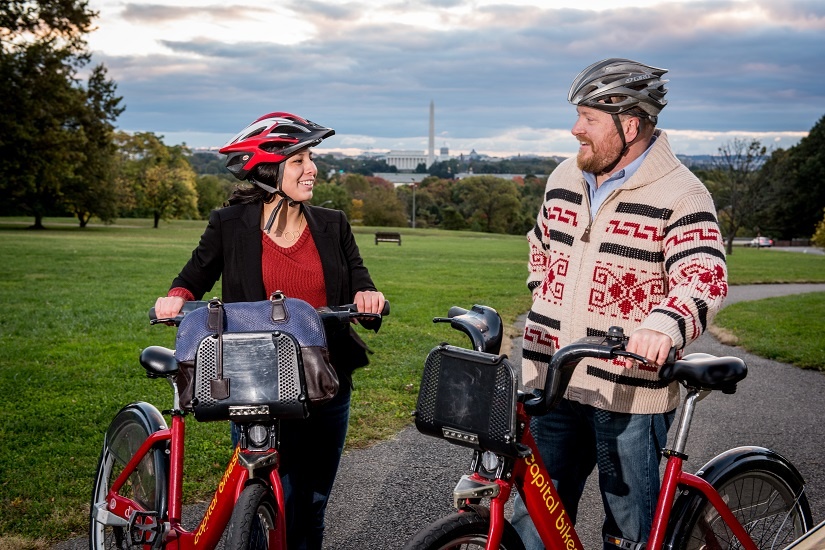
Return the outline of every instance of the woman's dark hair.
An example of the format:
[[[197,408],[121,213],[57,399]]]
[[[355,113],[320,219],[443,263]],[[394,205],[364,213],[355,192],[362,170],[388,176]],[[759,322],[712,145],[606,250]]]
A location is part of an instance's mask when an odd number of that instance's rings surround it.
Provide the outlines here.
[[[238,204],[250,204],[258,202],[268,203],[275,199],[275,195],[256,185],[252,185],[245,183],[235,187],[227,202],[229,205]],[[279,164],[262,164],[255,167],[248,177],[248,179],[254,179],[272,187],[276,187]]]

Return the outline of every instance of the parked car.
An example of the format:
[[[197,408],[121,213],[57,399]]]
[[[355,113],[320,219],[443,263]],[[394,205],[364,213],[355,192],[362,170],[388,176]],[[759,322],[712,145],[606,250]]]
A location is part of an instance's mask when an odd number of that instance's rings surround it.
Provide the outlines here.
[[[755,247],[759,248],[764,247],[771,247],[774,243],[772,239],[765,237],[761,236],[755,238],[750,241],[749,246],[751,247]]]

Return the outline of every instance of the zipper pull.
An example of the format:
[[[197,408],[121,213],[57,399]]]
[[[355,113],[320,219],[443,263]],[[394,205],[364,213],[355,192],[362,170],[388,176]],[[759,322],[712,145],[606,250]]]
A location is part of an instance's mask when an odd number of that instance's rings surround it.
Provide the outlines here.
[[[589,237],[591,226],[591,224],[587,224],[589,225],[586,227],[581,239],[582,242],[589,242]]]

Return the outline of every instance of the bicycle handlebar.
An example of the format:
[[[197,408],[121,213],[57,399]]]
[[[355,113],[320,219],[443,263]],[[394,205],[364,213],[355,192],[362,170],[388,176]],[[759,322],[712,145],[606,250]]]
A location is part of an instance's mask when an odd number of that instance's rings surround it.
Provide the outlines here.
[[[502,324],[500,316],[495,309],[481,305],[475,305],[469,310],[456,306],[449,308],[448,317],[437,317],[433,319],[433,323],[449,322],[451,327],[468,335],[472,342],[474,349],[478,351],[495,354],[499,353],[502,340]]]
[[[592,358],[613,359],[619,357],[625,357],[633,359],[641,363],[647,363],[647,358],[628,351],[624,348],[628,338],[624,336],[623,330],[619,327],[611,327],[605,337],[585,337],[556,351],[552,357],[548,366],[544,389],[537,395],[524,401],[525,412],[530,415],[539,416],[546,414],[557,405],[563,396],[575,368],[580,361],[585,358]],[[671,348],[664,365],[671,365],[676,362],[677,348]]]
[[[390,301],[385,301],[381,313],[368,313],[358,312],[356,304],[348,304],[339,306],[315,308],[327,329],[349,322],[352,319],[358,319],[364,328],[378,332],[382,322],[382,318],[390,314]],[[160,323],[178,326],[186,315],[199,308],[207,306],[209,302],[202,300],[186,301],[176,317],[157,319],[154,306],[149,311],[150,324],[156,324]]]

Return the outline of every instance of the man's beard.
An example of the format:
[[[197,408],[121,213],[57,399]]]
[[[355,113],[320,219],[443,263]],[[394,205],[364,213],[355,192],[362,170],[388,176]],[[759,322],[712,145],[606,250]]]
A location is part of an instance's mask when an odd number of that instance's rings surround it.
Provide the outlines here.
[[[580,170],[598,175],[603,173],[617,162],[622,152],[620,144],[616,143],[612,141],[604,144],[603,148],[597,148],[591,140],[583,139],[582,141],[589,146],[590,152],[589,156],[584,157],[584,150],[580,150],[577,156],[577,165]]]

